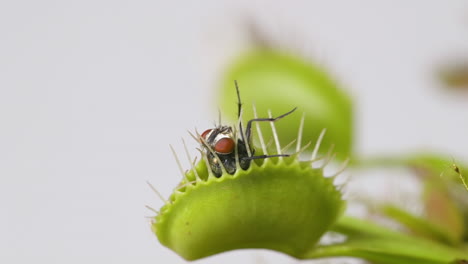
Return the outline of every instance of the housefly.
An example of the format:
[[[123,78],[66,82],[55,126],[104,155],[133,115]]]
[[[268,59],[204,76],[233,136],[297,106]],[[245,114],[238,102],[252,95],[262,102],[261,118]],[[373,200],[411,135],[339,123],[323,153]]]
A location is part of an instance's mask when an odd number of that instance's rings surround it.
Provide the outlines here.
[[[290,156],[286,154],[264,155],[254,156],[255,150],[252,146],[252,122],[274,122],[290,114],[296,110],[295,108],[284,114],[274,118],[256,118],[248,121],[245,131],[243,130],[242,123],[239,121],[239,128],[236,132],[231,126],[219,125],[213,128],[205,130],[200,136],[200,141],[202,144],[202,148],[206,155],[210,166],[215,176],[219,178],[222,174],[222,167],[223,165],[227,173],[234,174],[236,170],[236,156],[237,154],[239,164],[242,169],[247,170],[249,167],[252,160],[257,159],[262,159],[274,157],[286,157]],[[238,119],[242,118],[241,117],[242,106],[239,89],[236,81],[235,83],[238,102]]]

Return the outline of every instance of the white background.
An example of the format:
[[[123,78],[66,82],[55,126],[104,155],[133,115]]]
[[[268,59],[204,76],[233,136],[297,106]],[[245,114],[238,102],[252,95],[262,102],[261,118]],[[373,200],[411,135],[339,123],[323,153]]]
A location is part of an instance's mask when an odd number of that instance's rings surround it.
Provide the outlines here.
[[[278,3],[267,1],[195,1],[185,4],[162,1],[0,1],[0,263],[186,263],[181,258],[159,244],[149,227],[147,204],[158,208],[163,204],[144,182],[149,179],[166,197],[181,178],[168,146],[172,143],[178,152],[182,151],[181,137],[186,138],[191,149],[196,146],[185,131],[210,127],[217,116],[214,92],[224,64],[247,44],[242,21],[246,18],[252,19],[282,45],[295,48],[305,56],[317,58],[331,70],[356,100],[356,147],[360,154],[399,153],[420,149],[438,150],[468,161],[468,94],[444,94],[434,75],[438,65],[450,58],[468,57],[468,1],[302,1]],[[264,257],[268,263],[296,263],[291,259],[280,254],[263,251],[235,251],[199,261],[199,263],[261,263]]]

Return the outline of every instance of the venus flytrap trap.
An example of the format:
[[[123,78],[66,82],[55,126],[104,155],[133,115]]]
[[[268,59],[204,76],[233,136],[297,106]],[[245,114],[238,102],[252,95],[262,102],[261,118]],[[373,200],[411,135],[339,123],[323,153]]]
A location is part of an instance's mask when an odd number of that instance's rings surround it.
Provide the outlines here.
[[[302,130],[304,123],[302,119],[299,131],[295,154],[282,154],[282,149],[273,122],[290,114],[292,111],[273,119],[270,111],[268,118],[254,118],[248,122],[244,133],[240,117],[235,130],[227,126],[220,126],[193,137],[201,144],[202,159],[195,166],[186,148],[186,153],[192,167],[189,171],[184,172],[176,155],[177,162],[183,175],[183,180],[153,220],[152,228],[161,243],[174,251],[187,260],[194,260],[230,250],[248,248],[261,248],[279,251],[297,258],[303,258],[343,212],[345,205],[340,192],[333,184],[334,177],[324,177],[323,170],[332,155],[318,168],[313,168],[312,163],[318,161],[317,152],[325,132],[322,132],[308,160],[303,161],[298,158],[311,144],[301,145]],[[273,155],[269,154],[261,130],[257,131],[262,145],[260,155],[254,155],[255,151],[251,144],[251,128],[255,121],[258,130],[258,122],[270,122],[277,153]],[[241,109],[239,100],[238,112],[240,116]]]

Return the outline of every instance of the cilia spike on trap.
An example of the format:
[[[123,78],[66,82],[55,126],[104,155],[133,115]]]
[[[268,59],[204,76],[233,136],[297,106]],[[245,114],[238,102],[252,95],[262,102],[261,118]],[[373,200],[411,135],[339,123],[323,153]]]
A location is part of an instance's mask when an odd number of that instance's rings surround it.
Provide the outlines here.
[[[238,161],[240,168],[245,170],[249,168],[250,164],[253,159],[262,159],[274,157],[287,157],[290,155],[284,154],[254,156],[255,150],[252,146],[252,123],[255,122],[264,122],[262,121],[272,122],[276,121],[290,114],[296,110],[295,108],[284,114],[274,118],[255,118],[248,121],[245,131],[243,129],[241,120],[242,106],[239,89],[236,81],[235,83],[238,101],[238,131],[232,127],[219,124],[214,128],[205,130],[198,138],[204,152],[208,160],[212,171],[216,177],[220,177],[223,172],[223,166],[227,173],[232,174],[236,172]]]

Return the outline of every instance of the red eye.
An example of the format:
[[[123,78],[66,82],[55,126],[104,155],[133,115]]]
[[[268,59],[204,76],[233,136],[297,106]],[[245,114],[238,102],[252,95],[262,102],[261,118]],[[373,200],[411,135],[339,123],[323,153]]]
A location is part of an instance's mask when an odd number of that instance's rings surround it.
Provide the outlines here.
[[[206,139],[207,135],[212,131],[212,129],[208,129],[204,131],[201,135],[202,138],[205,139]]]
[[[221,139],[217,141],[214,147],[214,150],[219,153],[222,154],[227,154],[231,153],[234,149],[235,143],[232,138],[221,138]]]

